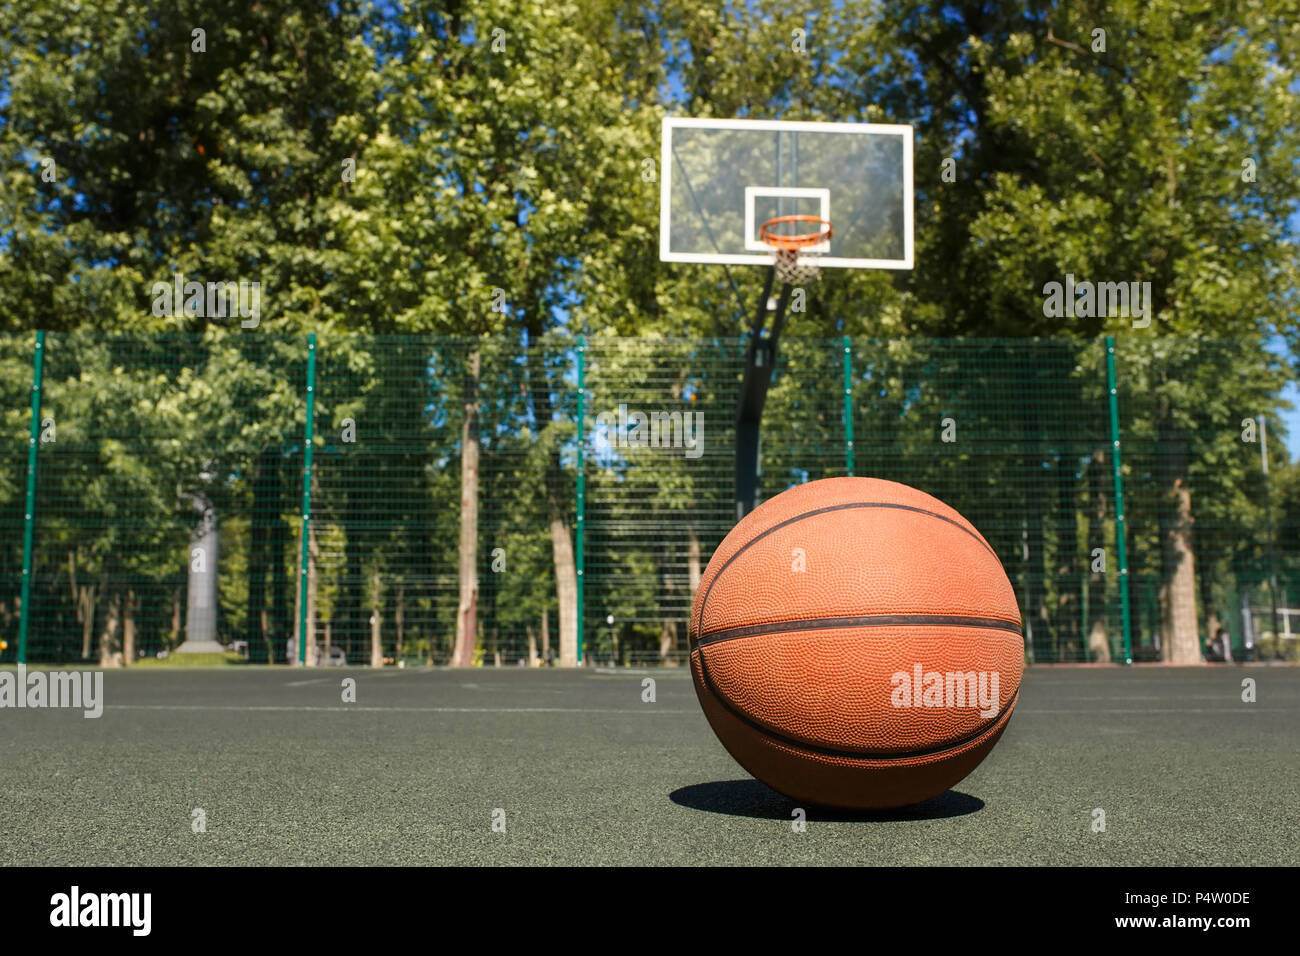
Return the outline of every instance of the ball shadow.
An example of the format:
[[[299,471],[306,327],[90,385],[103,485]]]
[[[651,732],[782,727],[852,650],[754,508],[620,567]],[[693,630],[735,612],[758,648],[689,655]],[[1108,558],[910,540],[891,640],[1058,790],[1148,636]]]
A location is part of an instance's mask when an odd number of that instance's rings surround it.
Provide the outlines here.
[[[792,811],[801,805],[753,779],[745,779],[696,784],[677,789],[668,796],[677,805],[700,811],[763,819],[790,820]],[[965,793],[950,790],[921,804],[885,810],[863,811],[804,805],[808,821],[827,822],[890,822],[937,819],[967,815],[981,810],[985,805],[982,800]]]

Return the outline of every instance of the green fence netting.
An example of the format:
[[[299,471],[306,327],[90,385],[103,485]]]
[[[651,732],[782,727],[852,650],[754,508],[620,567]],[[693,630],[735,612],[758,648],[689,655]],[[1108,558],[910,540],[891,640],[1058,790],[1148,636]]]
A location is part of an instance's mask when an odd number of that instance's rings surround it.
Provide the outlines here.
[[[312,481],[304,498],[307,340],[259,333],[130,337],[45,336],[33,508],[26,503],[34,343],[32,337],[0,337],[0,381],[5,425],[0,500],[0,661],[14,661],[21,642],[25,528],[32,530],[26,659],[112,663],[173,652],[189,639],[264,663],[296,658],[298,621],[305,617],[312,658],[357,664],[449,662],[459,626],[473,635],[467,659],[507,667],[563,659],[562,638],[576,629],[587,664],[681,662],[694,587],[713,550],[734,523],[735,413],[746,356],[744,341],[551,336],[538,340],[320,335],[316,347]],[[952,504],[978,526],[1002,559],[1022,605],[1028,659],[1039,662],[1156,659],[1174,618],[1185,614],[1204,644],[1222,626],[1239,656],[1262,644],[1286,651],[1261,609],[1300,591],[1300,547],[1280,533],[1269,555],[1266,482],[1244,420],[1276,409],[1286,376],[1279,360],[1255,342],[1120,338],[1115,346],[1114,423],[1104,340],[787,340],[781,343],[763,421],[761,495],[766,498],[803,481],[846,474],[869,475],[912,484]],[[1247,367],[1259,380],[1235,384],[1231,408],[1215,384]],[[472,518],[472,574],[462,569],[462,519]],[[311,515],[306,583],[300,573],[304,501]],[[1117,437],[1123,493],[1115,493]]]

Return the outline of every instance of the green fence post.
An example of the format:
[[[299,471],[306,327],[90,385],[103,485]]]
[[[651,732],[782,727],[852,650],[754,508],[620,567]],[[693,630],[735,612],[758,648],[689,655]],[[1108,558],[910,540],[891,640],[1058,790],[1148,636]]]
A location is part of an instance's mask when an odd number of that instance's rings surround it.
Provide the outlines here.
[[[1120,569],[1119,585],[1120,589],[1124,657],[1126,665],[1132,663],[1131,617],[1126,542],[1126,532],[1121,461],[1121,447],[1119,425],[1114,336],[1107,336],[1105,341],[1112,455],[1118,560]]]
[[[43,361],[44,331],[37,331],[34,349],[27,478],[24,517],[24,528],[20,618],[17,651],[17,663],[26,664],[28,629],[29,629],[35,517],[35,496],[38,461],[37,453],[40,435],[40,405],[43,371]]]
[[[846,335],[842,338],[843,358],[843,382],[844,396],[843,400],[845,429],[846,474],[853,477],[855,466],[854,439],[852,408],[852,362],[850,338]]]
[[[576,567],[576,658],[578,665],[582,665],[583,655],[585,540],[585,344],[585,340],[581,335],[578,339],[577,358],[577,448],[575,553]]]
[[[312,477],[316,358],[316,334],[310,333],[308,339],[308,357],[306,379],[306,404],[303,485],[301,511],[302,515],[299,616],[298,627],[298,665],[305,666],[306,656],[308,604],[309,536],[309,525],[311,510],[311,481]]]

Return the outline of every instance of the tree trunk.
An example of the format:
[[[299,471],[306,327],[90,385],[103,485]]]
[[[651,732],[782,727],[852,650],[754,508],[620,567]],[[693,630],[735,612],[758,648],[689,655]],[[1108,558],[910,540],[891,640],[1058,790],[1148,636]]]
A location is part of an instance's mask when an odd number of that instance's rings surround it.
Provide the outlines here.
[[[577,666],[577,640],[579,623],[577,619],[577,578],[573,544],[567,523],[563,517],[552,512],[550,527],[559,611],[560,632],[559,639],[559,657],[561,666]]]
[[[94,585],[78,586],[76,580],[76,567],[75,552],[70,551],[68,555],[69,574],[76,620],[82,625],[82,642],[81,659],[90,659],[94,620]]]
[[[333,620],[339,625],[339,642],[350,658],[353,648],[359,643],[364,643],[368,617],[365,593],[365,559],[372,549],[372,541],[367,503],[354,493],[349,496],[345,519],[344,566],[341,573],[340,588],[334,606]]]
[[[395,614],[395,636],[396,640],[395,655],[395,663],[399,663],[402,659],[404,639],[404,625],[405,603],[404,585],[398,586]]]
[[[671,619],[664,619],[661,624],[659,648],[660,664],[665,667],[675,667],[679,665],[676,656],[678,645],[678,621]]]
[[[1207,642],[1213,642],[1222,623],[1216,611],[1207,602],[1207,606],[1212,608],[1206,612],[1206,629],[1205,636]],[[1230,660],[1230,652],[1228,648],[1224,648],[1225,658]],[[1230,639],[1226,642],[1230,644]]]
[[[381,629],[381,618],[379,608],[375,608],[371,618],[371,642],[370,667],[383,668],[383,647]]]
[[[81,610],[79,597],[76,580],[76,572],[75,551],[68,551],[68,567],[71,602],[74,616],[77,621],[81,621]],[[8,629],[6,620],[6,631]],[[20,603],[20,600],[15,603]]]
[[[457,614],[455,643],[450,663],[455,667],[467,667],[473,664],[477,631],[477,609],[478,593],[477,570],[479,473],[479,398],[478,393],[481,356],[477,350],[469,355],[465,385],[464,412],[461,440],[461,521],[459,551],[459,598]]]
[[[118,634],[121,615],[121,595],[115,591],[110,591],[105,585],[104,590],[108,596],[105,621],[99,644],[99,667],[106,668],[118,666],[121,658],[118,648]]]
[[[272,557],[271,549],[275,523],[280,520],[281,499],[279,477],[279,456],[272,449],[264,449],[258,457],[253,482],[253,496],[246,576],[247,582],[247,625],[245,638],[249,641],[250,659],[255,659],[253,649],[256,645],[257,631],[260,630],[263,641],[267,641],[267,576]],[[272,663],[274,659],[268,656],[265,663]]]
[[[1059,662],[1059,648],[1053,648],[1054,641],[1045,589],[1048,572],[1046,559],[1045,532],[1048,511],[1041,464],[1042,454],[1039,449],[1046,439],[1041,421],[1037,417],[1034,391],[1038,384],[1032,376],[1019,382],[1017,386],[1020,413],[1018,420],[1019,463],[1025,476],[1026,485],[1022,501],[1023,512],[1022,537],[1023,580],[1022,593],[1027,641],[1032,662],[1039,649],[1046,648],[1053,662]]]
[[[673,656],[677,643],[677,622],[672,616],[677,588],[674,576],[674,563],[675,551],[670,541],[664,540],[661,545],[654,559],[658,573],[659,583],[658,605],[661,614],[657,649],[660,666],[674,666]]]
[[[136,631],[134,611],[136,600],[136,595],[133,589],[127,589],[124,605],[123,636],[122,649],[123,663],[128,666],[135,662],[136,656]]]
[[[80,606],[78,617],[82,624],[82,659],[90,659],[96,610],[96,586],[91,584],[81,586],[80,593]]]
[[[1198,579],[1200,607],[1205,615],[1204,641],[1202,651],[1214,642],[1217,633],[1222,624],[1214,598],[1215,568],[1203,561]],[[1201,555],[1216,553],[1213,549],[1202,544],[1199,535],[1195,540]]]
[[[167,647],[169,652],[173,650],[179,645],[182,626],[181,595],[181,590],[177,587],[172,589],[172,618]]]
[[[541,618],[541,662],[544,664],[549,664],[550,656],[549,611],[544,609]]]
[[[1088,655],[1091,662],[1111,663],[1111,656],[1107,629],[1106,574],[1119,575],[1118,556],[1108,546],[1103,534],[1108,508],[1105,481],[1105,451],[1099,450],[1093,454],[1088,470],[1089,494],[1092,505],[1088,540],[1089,544],[1088,611]],[[1092,548],[1104,548],[1106,560],[1106,573],[1092,571]]]
[[[267,663],[275,663],[291,635],[297,636],[298,618],[301,537],[293,540],[291,523],[278,510],[269,530],[270,603],[271,607],[269,634],[272,651]],[[301,470],[297,470],[297,496],[293,496],[291,488],[286,491],[285,511],[296,513],[300,512]],[[289,553],[296,545],[299,550]]]
[[[688,604],[693,607],[698,590],[702,574],[701,548],[696,530],[692,527],[687,529],[687,566],[689,593],[690,597]],[[665,642],[668,638],[667,633],[661,633],[661,662],[665,666],[676,667],[679,663],[675,658],[666,656]],[[676,650],[678,646],[678,631],[677,622],[673,622],[671,634],[671,649]],[[667,632],[668,621],[664,621],[664,632]]]
[[[537,666],[538,659],[536,637],[535,632],[531,624],[526,624],[525,627],[527,639],[528,651],[528,666],[533,667]]]
[[[560,456],[560,443],[552,442],[546,463],[545,482],[558,606],[559,630],[559,657],[561,666],[576,666],[579,629],[583,626],[577,615],[578,581],[573,538],[568,521],[573,495],[566,478],[566,470]],[[551,384],[546,367],[541,324],[537,317],[541,312],[533,312],[534,322],[528,327],[530,346],[528,361],[529,389],[532,398],[534,417],[542,428],[553,427],[555,406],[552,399]],[[537,289],[524,297],[528,301],[537,301]]]
[[[1169,490],[1169,516],[1164,530],[1163,553],[1164,571],[1160,595],[1162,618],[1162,659],[1173,664],[1194,664],[1202,662],[1198,634],[1192,529],[1193,522],[1189,487],[1185,476],[1174,477]]]
[[[1055,630],[1064,652],[1059,659],[1077,659],[1087,660],[1086,639],[1081,626],[1082,604],[1082,584],[1078,567],[1079,509],[1076,502],[1075,470],[1062,456],[1053,469],[1057,492],[1055,559],[1057,590],[1057,597],[1054,615]]]
[[[383,606],[382,581],[379,574],[376,570],[372,573],[371,586],[371,597],[372,611],[370,619],[371,628],[370,637],[370,666],[382,669],[383,663],[382,620]]]
[[[701,578],[701,551],[698,536],[694,528],[690,528],[688,532],[688,549],[687,553],[689,585],[692,605],[693,605]]]
[[[300,584],[294,590],[294,621],[293,628],[294,642],[292,659],[285,661],[291,666],[297,666],[299,659],[299,649],[304,638],[300,631],[300,624],[302,620],[302,609],[303,593]],[[263,622],[263,630],[267,637],[267,641],[269,658],[267,663],[276,663],[273,647],[275,642],[268,631],[264,615]],[[312,648],[308,646],[302,659],[306,666],[313,666],[313,660]],[[294,563],[297,570],[295,577],[295,582],[301,582],[301,563]],[[301,534],[299,547],[301,547]]]

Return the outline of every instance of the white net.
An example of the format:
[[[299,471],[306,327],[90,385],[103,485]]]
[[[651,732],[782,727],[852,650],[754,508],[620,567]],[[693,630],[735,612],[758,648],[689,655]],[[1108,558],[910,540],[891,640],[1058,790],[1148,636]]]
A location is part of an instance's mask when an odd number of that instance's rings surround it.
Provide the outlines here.
[[[821,270],[817,260],[818,254],[794,249],[777,248],[774,252],[774,265],[777,278],[783,283],[800,286],[815,282],[821,277]]]

